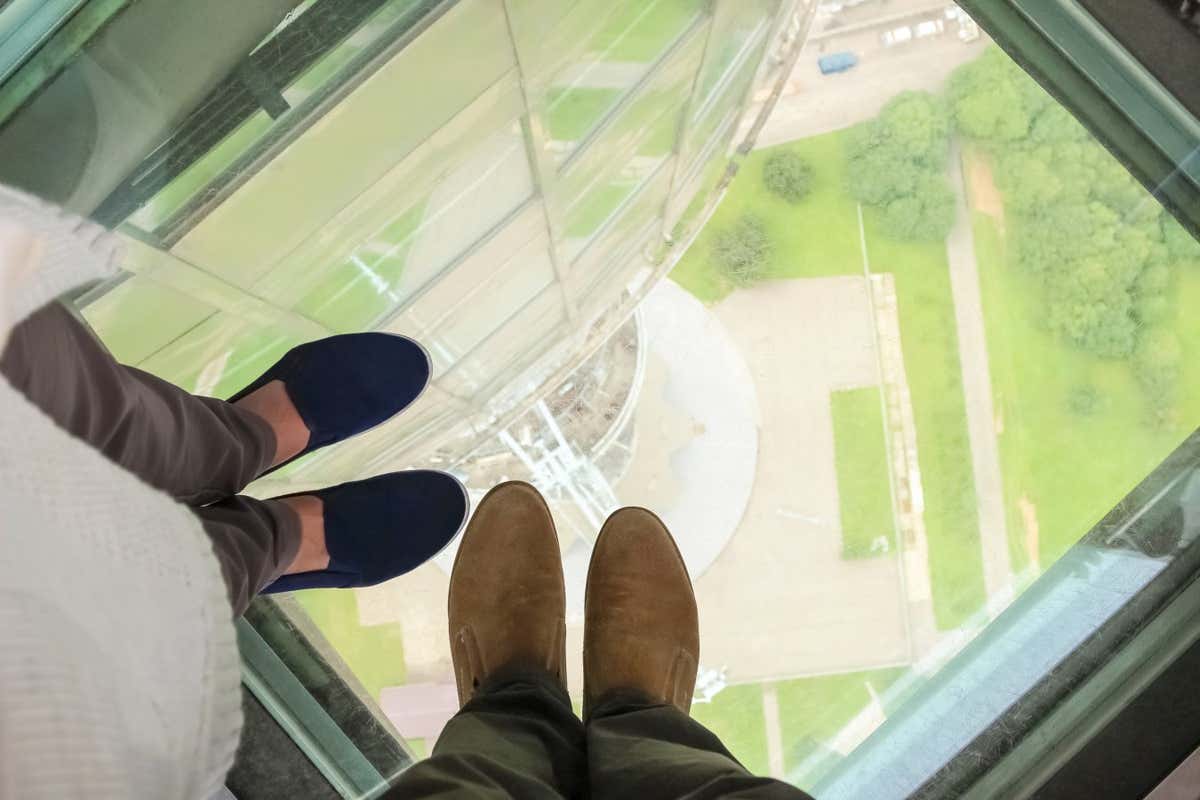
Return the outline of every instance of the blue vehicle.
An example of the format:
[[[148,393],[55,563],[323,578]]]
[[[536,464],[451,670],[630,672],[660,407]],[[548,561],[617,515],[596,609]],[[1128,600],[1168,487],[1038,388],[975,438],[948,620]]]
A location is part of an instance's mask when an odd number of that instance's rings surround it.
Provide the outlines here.
[[[823,56],[818,59],[817,64],[822,74],[830,74],[844,72],[856,66],[858,62],[858,57],[854,52],[844,51]]]

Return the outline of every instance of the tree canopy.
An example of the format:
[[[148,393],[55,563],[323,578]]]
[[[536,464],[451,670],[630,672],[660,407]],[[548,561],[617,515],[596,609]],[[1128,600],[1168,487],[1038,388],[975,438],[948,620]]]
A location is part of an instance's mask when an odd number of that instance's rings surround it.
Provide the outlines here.
[[[945,238],[954,222],[955,210],[955,195],[940,176],[925,174],[920,177],[910,194],[893,200],[885,206],[882,221],[884,229],[889,235],[906,240],[935,240]]]
[[[735,286],[742,287],[751,285],[760,278],[773,249],[773,243],[761,219],[747,212],[728,227],[717,232],[712,244],[711,256],[723,275]]]
[[[890,235],[907,240],[938,240],[946,236],[954,222],[954,197],[944,178],[951,123],[941,102],[930,93],[910,91],[896,96],[881,111],[878,117],[852,130],[847,137],[847,173],[850,192],[860,203],[881,209],[883,225]]]
[[[1066,341],[1101,358],[1128,359],[1161,418],[1176,382],[1179,342],[1165,325],[1172,312],[1169,296],[1172,270],[1182,263],[1200,264],[1200,245],[1152,200],[1141,185],[1063,108],[1056,103],[1016,65],[994,47],[954,72],[947,85],[947,99],[958,132],[982,145],[992,155],[996,182],[1004,197],[1005,217],[1016,265],[1034,279],[1044,302],[1043,322]]]
[[[947,98],[958,129],[968,137],[984,141],[1011,142],[1026,139],[1039,114],[1053,103],[1047,94],[1015,64],[995,46],[988,48],[981,56],[957,69],[947,83]]]
[[[763,183],[769,191],[791,203],[797,203],[805,197],[811,188],[812,174],[812,167],[804,158],[794,151],[785,149],[773,152],[763,163]]]

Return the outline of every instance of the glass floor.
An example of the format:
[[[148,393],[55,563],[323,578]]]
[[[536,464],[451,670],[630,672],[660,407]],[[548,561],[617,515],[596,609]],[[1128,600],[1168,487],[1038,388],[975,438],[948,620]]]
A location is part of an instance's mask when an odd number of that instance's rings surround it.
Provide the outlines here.
[[[1200,303],[1200,247],[1087,131],[954,6],[916,2],[618,2],[597,21],[587,1],[556,11],[534,1],[512,3],[511,35],[494,3],[377,2],[326,49],[294,64],[273,108],[252,80],[224,90],[248,112],[208,142],[199,123],[141,162],[139,177],[100,188],[88,163],[55,199],[110,214],[131,247],[126,275],[81,300],[86,317],[118,356],[200,393],[230,395],[294,343],[341,330],[379,328],[415,334],[431,345],[438,373],[432,390],[405,418],[252,487],[261,497],[413,465],[449,469],[465,481],[476,501],[499,480],[528,479],[549,497],[558,525],[568,585],[569,685],[581,693],[582,592],[591,543],[608,512],[627,504],[655,509],[677,536],[701,605],[701,670],[693,711],[751,771],[787,779],[824,797],[862,797],[856,775],[884,776],[880,796],[906,796],[1161,571],[1191,540],[1092,529],[1200,423],[1200,327],[1186,311]],[[327,652],[418,756],[428,752],[457,705],[447,640],[446,597],[454,546],[414,572],[370,589],[295,593],[282,606],[328,642]],[[719,178],[776,79],[783,93],[727,188]],[[872,735],[882,727],[929,736],[905,773]],[[412,77],[447,47],[471,38],[473,57],[453,64],[435,90]],[[1061,561],[1063,579],[996,623],[1041,575]],[[957,716],[941,688],[956,682],[978,707]],[[183,152],[188,166],[153,184],[153,171]],[[120,75],[98,55],[78,78]],[[788,44],[802,48],[790,74],[776,74]],[[39,107],[0,128],[0,147]],[[304,24],[307,1],[273,30]],[[297,189],[312,184],[334,188],[313,199]],[[3,161],[0,180],[29,177]]]
[[[1200,330],[1178,310],[1200,299],[1200,250],[1068,113],[952,9],[906,21],[914,40],[891,44],[877,28],[843,35],[836,27],[879,12],[865,7],[817,17],[787,91],[704,232],[615,337],[532,409],[455,467],[478,496],[501,479],[529,479],[553,499],[568,581],[571,691],[581,691],[582,594],[590,543],[607,513],[624,504],[654,508],[676,534],[693,576],[702,614],[702,665],[694,715],[712,728],[749,769],[812,787],[820,782],[1150,472],[1200,421],[1200,371],[1185,354],[1200,346]],[[445,633],[445,596],[453,548],[418,572],[373,589],[296,596],[418,752],[426,752],[457,705]],[[749,220],[765,232],[766,252],[752,277],[730,276],[720,250]],[[769,164],[783,153],[805,164],[807,193],[795,204],[770,192]],[[1132,543],[1124,562],[1098,567],[1148,582],[1182,542],[1167,542],[1146,559]],[[875,169],[918,171],[923,205],[910,207]],[[861,62],[844,74],[821,75],[821,56],[853,51]],[[1087,226],[1074,240],[1060,237],[1068,225]],[[1062,219],[1044,212],[1049,203],[1063,203]],[[1098,440],[1120,459],[1096,457]]]

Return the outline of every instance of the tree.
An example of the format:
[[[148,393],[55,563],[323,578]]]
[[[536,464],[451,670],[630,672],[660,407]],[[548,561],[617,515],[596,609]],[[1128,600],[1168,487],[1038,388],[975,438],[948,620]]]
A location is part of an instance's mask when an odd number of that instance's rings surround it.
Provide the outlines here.
[[[1052,103],[1045,107],[1032,124],[1029,137],[1031,141],[1040,144],[1050,144],[1074,141],[1086,141],[1090,138],[1087,131],[1070,112],[1060,105]]]
[[[861,204],[882,208],[884,229],[899,239],[943,239],[953,223],[954,198],[941,176],[947,154],[950,124],[944,108],[933,95],[926,92],[905,92],[890,101],[875,119],[853,130],[847,138],[847,174],[850,194]]]
[[[1170,272],[1166,264],[1158,263],[1147,267],[1141,272],[1136,281],[1136,287],[1138,294],[1142,296],[1163,294],[1168,287],[1170,280]]]
[[[1174,420],[1174,405],[1178,386],[1182,349],[1178,339],[1173,332],[1166,328],[1154,327],[1144,330],[1139,340],[1134,359],[1134,372],[1151,401],[1153,421],[1158,424],[1171,424]]]
[[[1150,325],[1164,321],[1170,315],[1171,307],[1169,302],[1164,294],[1139,296],[1135,301],[1134,313],[1139,323],[1143,325]]]
[[[904,158],[930,170],[941,170],[944,166],[947,154],[951,124],[944,107],[938,99],[928,92],[906,91],[896,96],[885,105],[874,123],[877,128],[876,135]]]
[[[937,241],[945,238],[953,226],[955,215],[955,195],[940,176],[924,175],[919,180],[913,192],[906,196],[893,200],[885,207],[882,222],[884,230],[895,238],[914,241]]]
[[[1036,213],[1057,203],[1064,187],[1056,171],[1049,160],[1049,152],[1029,151],[1021,150],[1002,153],[997,160],[995,174],[998,187],[1004,195],[1005,209],[1020,213]]]
[[[1047,300],[1046,320],[1049,327],[1080,348],[1106,358],[1125,358],[1133,351],[1137,338],[1137,324],[1133,316],[1133,300],[1127,278],[1111,269],[1111,265],[1102,259],[1091,258],[1067,263],[1047,273],[1045,285]]]
[[[1171,260],[1178,262],[1183,261],[1200,261],[1200,243],[1178,223],[1176,219],[1168,213],[1163,212],[1160,223],[1164,242]]]
[[[762,277],[766,263],[773,250],[773,244],[762,221],[755,215],[747,213],[742,216],[729,227],[718,232],[713,241],[711,255],[717,267],[735,286],[743,287],[751,285]]]
[[[1039,212],[1020,216],[1016,229],[1016,250],[1018,263],[1031,273],[1043,276],[1082,258],[1101,257],[1115,245],[1115,237],[1112,230],[1105,227],[1110,222],[1115,225],[1118,221],[1116,215],[1104,206],[1094,207],[1089,203],[1064,201],[1044,208]]]
[[[798,203],[807,195],[811,188],[812,172],[811,165],[795,151],[785,149],[773,152],[763,163],[763,181],[766,188],[774,194],[791,203]]]
[[[1068,392],[1067,405],[1071,412],[1079,416],[1088,416],[1094,413],[1100,407],[1102,398],[1098,390],[1093,385],[1081,385],[1073,388]]]
[[[918,165],[908,159],[891,144],[884,142],[873,136],[871,132],[857,129],[848,138],[849,159],[847,165],[848,186],[850,193],[858,202],[871,206],[882,206],[893,200],[909,195],[914,191],[923,171]]]
[[[993,154],[997,185],[1004,195],[1011,249],[1016,262],[1040,290],[1043,302],[1042,322],[1065,341],[1103,358],[1131,359],[1131,367],[1152,402],[1154,420],[1160,424],[1173,420],[1172,396],[1178,371],[1178,340],[1158,324],[1170,318],[1173,308],[1169,299],[1172,271],[1179,262],[1200,265],[1200,244],[1150,200],[1144,188],[1083,127],[998,50],[990,47],[981,57],[954,71],[947,85],[947,102],[960,133],[979,141]],[[1067,402],[1078,414],[1091,404],[1084,393],[1073,393]]]
[[[1128,214],[1144,207],[1149,197],[1142,185],[1130,175],[1126,168],[1109,155],[1099,144],[1091,143],[1089,149],[1092,157],[1095,161],[1093,169],[1094,182],[1091,196],[1123,214]]]
[[[956,69],[947,83],[947,94],[954,118],[959,129],[968,137],[988,141],[1011,142],[1025,138],[1028,134],[1033,120],[1032,110],[1027,102],[1029,92],[1020,85],[1021,76],[1012,74],[1007,57],[993,46],[988,48],[980,57]]]

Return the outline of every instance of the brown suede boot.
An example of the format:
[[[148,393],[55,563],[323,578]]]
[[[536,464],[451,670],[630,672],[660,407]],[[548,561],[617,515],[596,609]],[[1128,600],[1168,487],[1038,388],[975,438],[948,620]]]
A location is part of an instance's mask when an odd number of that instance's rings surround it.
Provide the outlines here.
[[[448,605],[450,642],[460,704],[465,704],[490,675],[500,668],[512,665],[549,671],[565,689],[565,590],[558,540],[549,509],[539,492],[527,483],[513,481],[496,486],[481,501],[462,538],[451,576]]]
[[[642,508],[623,508],[610,516],[598,536],[591,558],[585,596],[584,667],[584,715],[586,719],[605,691],[621,688],[638,690],[657,702],[672,704],[688,714],[696,680],[699,650],[698,611],[690,579],[683,560],[667,528],[656,515]]]

